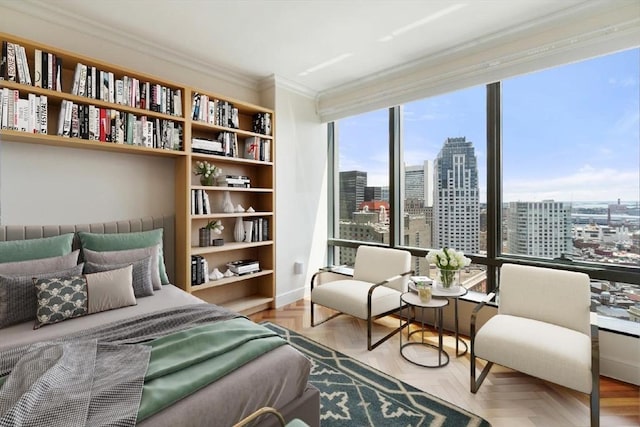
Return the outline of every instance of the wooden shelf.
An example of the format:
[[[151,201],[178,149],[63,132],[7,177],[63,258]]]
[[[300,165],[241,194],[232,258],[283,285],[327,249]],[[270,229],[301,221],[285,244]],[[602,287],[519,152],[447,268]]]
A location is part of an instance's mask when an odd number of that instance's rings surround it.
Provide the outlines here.
[[[36,144],[72,148],[88,149],[95,150],[116,152],[132,154],[157,156],[176,157],[187,156],[184,151],[161,149],[114,143],[76,138],[70,138],[54,135],[33,134],[14,130],[1,129],[0,136],[4,142],[15,142]]]
[[[239,187],[230,187],[214,186],[192,185],[191,188],[194,189],[200,189],[210,191],[219,191],[242,192],[265,193],[273,193],[273,189],[269,188],[259,188],[251,187],[247,188]]]
[[[220,304],[232,311],[240,313],[244,315],[248,315],[267,309],[271,306],[274,301],[274,297],[255,296],[245,297],[241,299]]]
[[[263,246],[268,246],[273,245],[274,241],[268,240],[270,241],[250,242],[234,242],[226,243],[222,246],[196,247],[191,247],[191,255],[201,255],[219,252],[223,252],[243,249],[252,248]]]
[[[212,281],[199,285],[191,286],[191,291],[195,292],[216,287],[227,285],[238,282],[262,276],[273,274],[275,272],[272,270],[261,270],[261,271],[244,275],[225,278],[220,279]]]
[[[273,212],[257,212],[251,213],[245,212],[243,213],[214,213],[202,215],[191,215],[191,220],[204,219],[209,219],[245,217],[258,217],[273,216]]]

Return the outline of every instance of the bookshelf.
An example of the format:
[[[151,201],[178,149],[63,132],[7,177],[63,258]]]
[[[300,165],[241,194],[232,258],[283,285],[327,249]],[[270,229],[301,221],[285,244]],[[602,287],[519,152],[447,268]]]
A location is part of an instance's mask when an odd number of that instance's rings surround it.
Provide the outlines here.
[[[128,154],[174,158],[175,183],[175,285],[209,302],[221,305],[244,314],[250,314],[273,306],[275,291],[275,218],[274,131],[256,123],[256,118],[270,117],[270,123],[274,122],[274,112],[266,108],[182,85],[50,46],[0,32],[0,41],[23,46],[32,83],[8,80],[7,68],[1,69],[0,92],[14,99],[46,98],[46,115],[31,107],[26,111],[37,116],[30,122],[21,119],[19,124],[38,123],[46,117],[46,133],[34,125],[27,131],[22,128],[1,127],[0,132],[3,141],[117,152]],[[258,260],[260,271],[240,276],[226,277],[192,286],[191,256],[200,256],[207,260],[210,270],[226,271],[228,262],[244,259]],[[220,183],[212,186],[203,186],[193,171],[197,161],[207,161],[222,169],[223,175],[243,176],[250,180],[250,187],[227,187]],[[37,50],[61,61],[57,68],[60,78],[56,79],[56,67],[52,68],[53,81],[61,83],[59,87],[34,87]],[[86,125],[89,118],[75,118],[75,110],[92,108],[106,110],[108,115],[92,119],[102,133],[92,138],[85,129],[81,131],[80,124],[66,123],[60,117],[71,103],[77,105],[73,110],[73,119]],[[234,227],[237,220],[268,223],[268,232],[257,241],[235,242]],[[220,220],[224,227],[222,234],[213,236],[224,239],[224,245],[200,247],[198,232],[209,220]],[[192,151],[192,138],[233,141],[231,145],[225,144],[227,151],[214,154]],[[207,194],[211,203],[211,212],[204,214],[192,213],[191,201],[193,189]],[[246,209],[253,208],[253,212],[224,212],[221,203],[227,191],[234,206],[241,205]],[[259,143],[260,155],[245,159],[244,143],[246,139]],[[207,112],[194,114],[195,99],[208,107]],[[98,82],[107,74],[113,82],[105,78],[106,92],[101,93]],[[149,97],[154,87],[161,96]],[[135,124],[144,121],[158,126]],[[84,81],[84,87],[80,90],[79,80]],[[115,93],[110,98],[109,89]]]

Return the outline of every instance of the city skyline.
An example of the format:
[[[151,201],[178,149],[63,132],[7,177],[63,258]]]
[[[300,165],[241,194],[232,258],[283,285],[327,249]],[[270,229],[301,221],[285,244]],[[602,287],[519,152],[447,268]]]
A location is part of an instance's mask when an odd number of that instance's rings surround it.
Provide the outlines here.
[[[640,200],[640,87],[637,82],[640,71],[640,49],[634,49],[555,68],[532,74],[504,80],[502,86],[503,202],[552,200],[573,203],[585,202],[636,203]],[[402,137],[404,142],[405,166],[421,165],[425,160],[433,161],[447,138],[463,137],[472,142],[478,159],[480,202],[486,202],[486,115],[485,86],[466,89],[403,105]],[[340,171],[357,170],[368,172],[368,186],[388,186],[388,111],[384,109],[341,120],[339,124]]]

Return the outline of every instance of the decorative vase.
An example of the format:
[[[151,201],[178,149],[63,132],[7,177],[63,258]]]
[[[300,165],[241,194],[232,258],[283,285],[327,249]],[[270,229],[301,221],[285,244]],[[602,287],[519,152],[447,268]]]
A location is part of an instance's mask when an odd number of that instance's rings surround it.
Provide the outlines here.
[[[244,240],[245,232],[243,221],[241,217],[237,217],[234,229],[234,238],[236,242],[241,242]]]
[[[230,192],[226,190],[223,194],[223,197],[221,206],[221,210],[225,213],[233,213],[235,210],[235,208],[232,201],[231,200]]]
[[[208,177],[203,176],[205,175],[200,175],[200,181],[201,185],[206,186],[213,186],[215,178],[213,175],[209,175]]]
[[[199,246],[202,247],[206,247],[210,246],[211,242],[211,230],[206,228],[200,228],[199,231]]]
[[[458,289],[460,269],[451,270],[453,269],[444,269],[436,268],[436,275],[435,280],[436,286],[447,291],[455,292]]]

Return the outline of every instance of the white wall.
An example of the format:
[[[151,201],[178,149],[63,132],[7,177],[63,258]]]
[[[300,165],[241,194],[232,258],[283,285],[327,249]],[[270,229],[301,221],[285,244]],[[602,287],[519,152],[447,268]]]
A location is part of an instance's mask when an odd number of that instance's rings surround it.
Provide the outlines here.
[[[275,156],[277,164],[276,171],[276,286],[277,290],[276,305],[283,306],[302,298],[308,289],[311,276],[323,264],[326,256],[327,216],[327,145],[326,124],[321,123],[316,113],[314,100],[294,92],[278,84],[277,79],[275,85],[276,135]],[[294,262],[301,262],[304,268],[302,274],[294,274]]]

